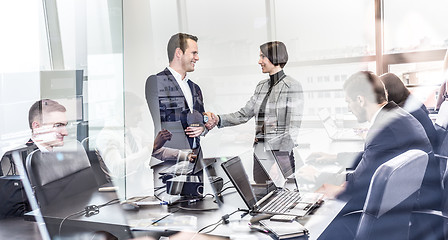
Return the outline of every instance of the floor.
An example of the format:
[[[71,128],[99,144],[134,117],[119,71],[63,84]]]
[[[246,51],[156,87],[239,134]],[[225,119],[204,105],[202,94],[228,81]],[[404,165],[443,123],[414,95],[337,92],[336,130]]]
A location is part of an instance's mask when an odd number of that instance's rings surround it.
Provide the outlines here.
[[[2,239],[17,240],[29,239],[38,240],[42,239],[39,232],[38,228],[35,222],[24,221],[22,217],[16,217],[12,218],[0,219],[0,235]]]

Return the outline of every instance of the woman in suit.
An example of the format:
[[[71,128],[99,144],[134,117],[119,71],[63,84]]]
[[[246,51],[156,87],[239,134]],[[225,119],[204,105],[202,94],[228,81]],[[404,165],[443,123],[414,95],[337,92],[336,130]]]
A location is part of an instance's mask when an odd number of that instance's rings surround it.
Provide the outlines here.
[[[288,151],[290,152],[291,162],[294,165],[292,150],[297,144],[298,133],[300,128],[303,109],[303,93],[301,84],[290,76],[284,73],[283,68],[286,64],[288,60],[288,55],[285,44],[279,41],[275,41],[265,43],[260,46],[260,54],[258,63],[261,67],[262,72],[269,74],[269,78],[263,80],[259,82],[252,97],[238,112],[217,115],[209,114],[214,121],[210,121],[205,125],[209,129],[213,128],[216,124],[219,128],[238,125],[246,122],[255,116],[256,127],[256,131],[254,143],[254,151],[259,159],[264,159],[269,158],[266,154],[265,149]],[[254,168],[254,172],[258,171]]]

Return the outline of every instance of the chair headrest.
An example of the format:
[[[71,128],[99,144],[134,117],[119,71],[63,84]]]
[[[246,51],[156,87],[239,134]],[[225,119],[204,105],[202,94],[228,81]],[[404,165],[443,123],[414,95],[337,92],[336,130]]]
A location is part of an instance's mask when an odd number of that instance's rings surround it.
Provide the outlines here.
[[[405,200],[414,193],[420,189],[426,169],[428,161],[428,154],[420,150],[412,149],[393,158],[380,166],[375,172],[372,178],[364,208],[365,211],[377,217],[381,216]]]
[[[90,163],[86,153],[83,147],[77,142],[76,146],[70,151],[48,152],[38,152],[33,154],[32,158],[32,162],[31,166],[33,174],[36,174],[35,180],[42,186],[65,177],[82,170],[90,167]]]

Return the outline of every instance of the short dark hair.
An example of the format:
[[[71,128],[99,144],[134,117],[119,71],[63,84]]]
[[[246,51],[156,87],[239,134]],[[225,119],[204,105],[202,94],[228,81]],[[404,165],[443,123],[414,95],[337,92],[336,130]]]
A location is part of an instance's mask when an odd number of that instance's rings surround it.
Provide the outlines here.
[[[361,71],[354,74],[347,79],[344,83],[343,88],[349,98],[354,99],[359,95],[366,97],[369,101],[374,102],[380,104],[386,101],[387,103],[387,93],[383,83],[378,76],[373,73],[369,71]]]
[[[198,37],[185,33],[178,33],[170,37],[167,47],[167,51],[169,62],[173,61],[175,50],[179,47],[184,53],[188,46],[188,44],[187,40],[190,39],[196,42],[198,41]]]
[[[392,73],[387,73],[380,76],[381,81],[383,82],[387,92],[388,99],[389,101],[393,101],[397,104],[402,107],[405,103],[406,100],[410,94],[410,92],[398,76]]]
[[[37,121],[41,123],[42,123],[42,119],[43,113],[58,112],[66,112],[66,108],[62,105],[55,101],[50,99],[44,99],[37,101],[30,107],[28,116],[29,124],[30,129],[32,129],[32,125],[33,121]]]
[[[261,52],[267,57],[272,64],[276,66],[280,65],[282,69],[286,64],[288,60],[288,55],[286,47],[284,43],[279,41],[271,41],[273,42],[268,42],[261,45],[260,48]]]

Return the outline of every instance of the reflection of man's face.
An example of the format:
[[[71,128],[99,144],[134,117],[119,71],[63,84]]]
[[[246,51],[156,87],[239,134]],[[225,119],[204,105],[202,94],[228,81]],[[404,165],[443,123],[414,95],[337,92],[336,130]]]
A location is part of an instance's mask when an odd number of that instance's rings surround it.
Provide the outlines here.
[[[356,117],[359,123],[362,123],[367,121],[367,114],[365,109],[360,105],[359,101],[358,101],[352,99],[348,96],[347,95],[345,99],[346,101],[348,106],[348,110],[353,113]]]
[[[64,137],[68,135],[66,127],[67,123],[67,120],[65,112],[54,111],[48,113],[44,112],[42,115],[42,123],[33,122],[33,139],[43,146],[47,148],[51,148],[57,146],[64,146]]]
[[[198,61],[199,61],[198,49],[198,45],[197,44],[194,40],[188,39],[187,40],[188,46],[186,50],[184,52],[181,58],[181,62],[183,70],[185,70],[187,72],[193,72],[195,67],[195,63]]]

